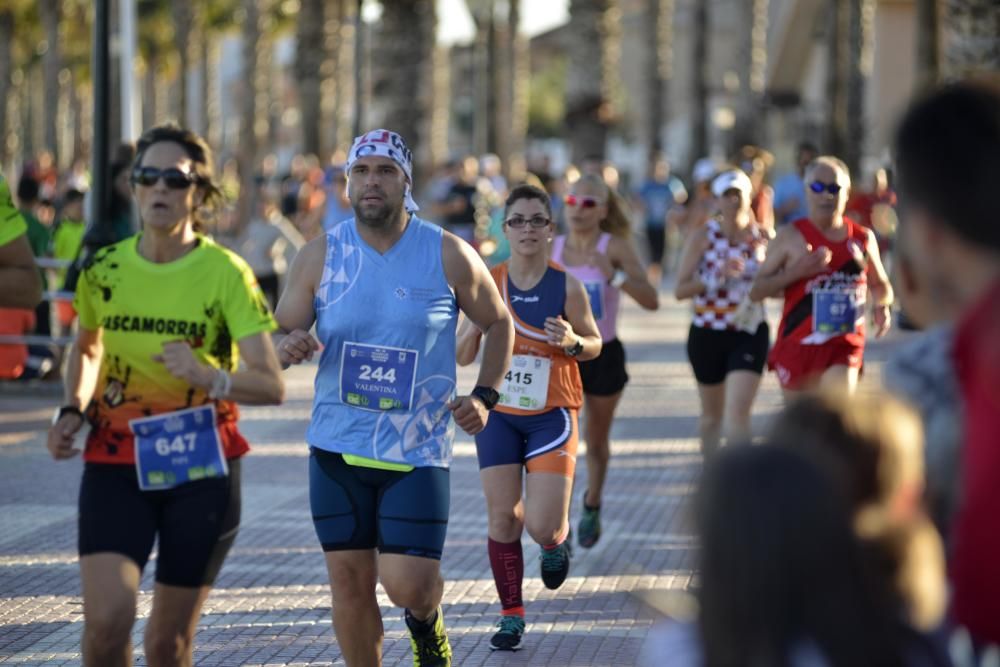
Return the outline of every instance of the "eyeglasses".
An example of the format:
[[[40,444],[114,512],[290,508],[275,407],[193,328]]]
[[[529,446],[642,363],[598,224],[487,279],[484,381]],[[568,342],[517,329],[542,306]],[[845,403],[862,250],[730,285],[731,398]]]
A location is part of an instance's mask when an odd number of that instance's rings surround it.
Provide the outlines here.
[[[512,228],[520,229],[530,224],[531,228],[543,228],[551,222],[550,219],[542,216],[535,216],[530,218],[526,218],[518,216],[514,216],[507,219],[506,224]]]
[[[162,178],[166,186],[171,189],[181,190],[189,188],[192,184],[199,181],[199,177],[194,174],[184,172],[176,168],[161,169],[148,167],[138,167],[133,170],[131,177],[132,183],[148,187],[153,186]]]
[[[842,186],[836,183],[823,183],[819,181],[812,181],[809,185],[810,190],[815,193],[820,194],[825,191],[833,195],[837,195],[842,188]]]
[[[601,200],[593,197],[573,195],[571,194],[565,196],[565,204],[571,207],[578,206],[584,209],[594,208],[605,203]]]

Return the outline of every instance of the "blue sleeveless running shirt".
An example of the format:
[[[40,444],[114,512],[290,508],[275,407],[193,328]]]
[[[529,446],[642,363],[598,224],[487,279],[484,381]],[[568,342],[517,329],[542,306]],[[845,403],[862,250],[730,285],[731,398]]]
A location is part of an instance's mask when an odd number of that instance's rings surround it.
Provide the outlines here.
[[[354,218],[339,223],[326,233],[327,248],[324,270],[315,300],[317,337],[323,346],[316,378],[312,417],[306,436],[308,444],[320,449],[420,467],[449,467],[455,426],[446,404],[456,396],[455,333],[458,313],[455,295],[448,284],[442,262],[442,228],[412,216],[402,236],[385,254],[379,254],[358,236]]]

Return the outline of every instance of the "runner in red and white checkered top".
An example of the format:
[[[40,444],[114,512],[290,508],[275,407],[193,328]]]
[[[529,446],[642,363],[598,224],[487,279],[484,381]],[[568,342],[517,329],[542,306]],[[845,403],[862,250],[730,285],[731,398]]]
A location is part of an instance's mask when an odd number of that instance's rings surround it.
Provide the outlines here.
[[[743,171],[734,168],[720,173],[712,182],[712,192],[716,196],[720,214],[691,233],[681,259],[675,293],[677,299],[693,299],[693,318],[686,350],[698,385],[702,408],[700,431],[703,454],[710,455],[716,448],[724,434],[729,441],[749,438],[750,432],[750,410],[758,389],[769,346],[769,334],[762,303],[749,301],[749,291],[757,271],[764,260],[768,235],[754,220],[750,210],[751,181]]]

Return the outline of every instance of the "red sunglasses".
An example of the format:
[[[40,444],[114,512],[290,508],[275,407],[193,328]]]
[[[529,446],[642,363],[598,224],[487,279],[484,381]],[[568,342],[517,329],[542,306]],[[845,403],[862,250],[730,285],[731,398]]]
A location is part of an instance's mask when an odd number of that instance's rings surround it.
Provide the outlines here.
[[[571,207],[578,206],[584,209],[594,208],[605,203],[601,200],[593,197],[569,194],[565,196],[565,204]]]

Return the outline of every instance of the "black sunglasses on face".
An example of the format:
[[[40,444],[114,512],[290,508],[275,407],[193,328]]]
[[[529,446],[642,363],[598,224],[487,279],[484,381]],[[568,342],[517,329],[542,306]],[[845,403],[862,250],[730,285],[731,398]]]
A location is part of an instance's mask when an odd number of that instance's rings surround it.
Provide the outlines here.
[[[819,181],[814,181],[809,184],[809,188],[815,193],[820,194],[825,191],[833,195],[837,195],[842,188],[838,183],[823,183]]]
[[[540,216],[536,216],[529,219],[517,216],[506,219],[506,223],[513,228],[523,228],[527,223],[533,228],[543,228],[551,221],[547,218]]]
[[[131,178],[133,184],[150,187],[155,185],[162,178],[167,188],[181,190],[186,189],[199,180],[197,175],[184,172],[176,168],[160,169],[148,167],[138,167],[133,170]]]

